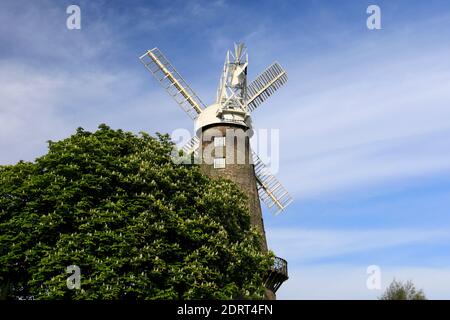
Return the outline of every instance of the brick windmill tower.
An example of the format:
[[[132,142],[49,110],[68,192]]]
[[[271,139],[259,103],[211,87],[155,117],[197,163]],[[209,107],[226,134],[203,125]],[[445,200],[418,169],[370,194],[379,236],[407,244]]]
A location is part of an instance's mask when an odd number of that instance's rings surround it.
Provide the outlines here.
[[[248,197],[248,205],[251,215],[251,222],[263,235],[261,250],[268,251],[263,221],[260,200],[265,203],[273,213],[277,214],[284,210],[293,200],[290,195],[250,147],[250,139],[253,134],[251,114],[257,108],[270,96],[287,81],[287,74],[276,61],[248,85],[247,78],[248,57],[244,44],[240,43],[234,45],[234,50],[227,52],[216,100],[213,104],[206,106],[195,93],[165,57],[158,48],[151,49],[141,56],[140,60],[179,105],[194,121],[196,136],[182,148],[187,154],[194,153],[199,161],[202,171],[211,177],[224,177],[235,182]],[[277,257],[274,266],[268,271],[265,282],[267,299],[275,299],[275,293],[284,281],[288,280],[287,267],[287,261]]]

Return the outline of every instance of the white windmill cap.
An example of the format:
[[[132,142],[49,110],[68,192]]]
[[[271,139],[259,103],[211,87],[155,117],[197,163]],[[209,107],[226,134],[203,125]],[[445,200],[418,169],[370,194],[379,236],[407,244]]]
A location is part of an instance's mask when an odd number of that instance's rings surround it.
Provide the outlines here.
[[[227,124],[231,124],[243,127],[252,130],[251,120],[250,116],[245,111],[241,110],[224,110],[220,104],[214,103],[203,110],[195,121],[195,125],[194,129],[198,137],[200,134],[203,127],[214,125]]]

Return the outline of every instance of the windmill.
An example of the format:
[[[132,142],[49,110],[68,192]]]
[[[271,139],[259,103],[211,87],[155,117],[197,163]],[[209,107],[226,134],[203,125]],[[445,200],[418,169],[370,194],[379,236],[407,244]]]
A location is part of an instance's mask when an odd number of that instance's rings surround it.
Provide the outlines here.
[[[252,225],[258,228],[263,236],[261,246],[262,250],[267,251],[267,246],[261,209],[260,200],[275,214],[282,212],[293,200],[289,193],[250,147],[249,139],[253,134],[251,115],[262,103],[287,82],[287,75],[283,68],[276,62],[271,65],[251,82],[247,84],[248,57],[244,43],[236,43],[233,50],[227,52],[223,70],[217,92],[216,101],[207,107],[157,47],[140,56],[140,60],[169,94],[194,122],[196,135],[183,147],[183,151],[187,154],[193,153],[201,159],[201,170],[206,174],[212,177],[225,177],[235,182],[248,196],[248,204],[250,209]],[[267,298],[275,298],[275,293],[284,281],[288,279],[286,261],[277,257],[274,266],[269,271],[265,281]]]

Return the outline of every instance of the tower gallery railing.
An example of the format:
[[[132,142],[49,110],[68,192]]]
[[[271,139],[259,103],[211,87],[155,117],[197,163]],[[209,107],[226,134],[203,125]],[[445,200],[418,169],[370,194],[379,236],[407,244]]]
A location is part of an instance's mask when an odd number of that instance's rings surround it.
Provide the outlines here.
[[[274,263],[272,267],[268,272],[268,273],[265,280],[265,286],[268,290],[269,289],[275,293],[279,288],[282,284],[282,283],[288,279],[288,276],[287,261],[279,257],[275,257]]]

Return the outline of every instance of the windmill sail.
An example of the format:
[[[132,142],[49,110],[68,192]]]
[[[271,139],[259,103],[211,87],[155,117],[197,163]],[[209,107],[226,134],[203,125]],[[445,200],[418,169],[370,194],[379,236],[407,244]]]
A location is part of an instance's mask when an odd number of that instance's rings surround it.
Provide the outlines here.
[[[257,107],[269,97],[277,90],[287,82],[287,75],[284,69],[276,62],[270,66],[261,74],[253,81],[248,85],[247,90],[247,103],[249,111],[254,111]]]
[[[206,107],[200,99],[176,70],[165,57],[157,47],[148,51],[139,58],[144,65],[180,106],[192,119],[196,119],[198,115]]]
[[[198,152],[199,144],[200,141],[198,137],[194,135],[194,137],[187,143],[182,147],[183,152],[187,155],[191,154],[193,151],[194,155],[194,156],[198,156]]]
[[[252,151],[253,162],[254,164],[254,169],[257,180],[259,197],[275,215],[279,214],[282,211],[293,201],[293,199],[288,192],[275,177],[261,160],[256,153]]]

